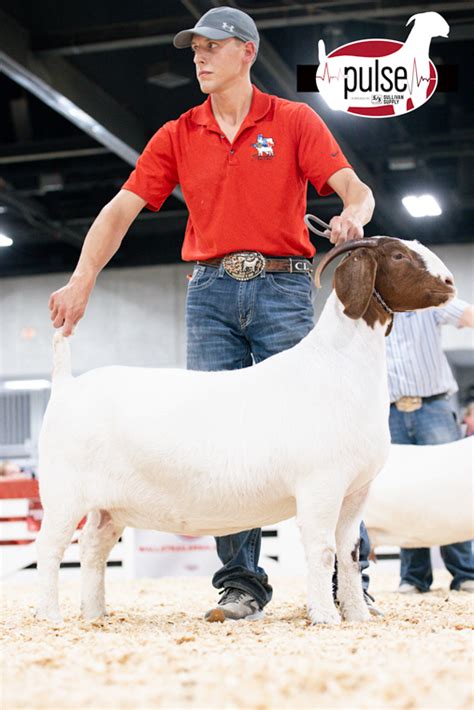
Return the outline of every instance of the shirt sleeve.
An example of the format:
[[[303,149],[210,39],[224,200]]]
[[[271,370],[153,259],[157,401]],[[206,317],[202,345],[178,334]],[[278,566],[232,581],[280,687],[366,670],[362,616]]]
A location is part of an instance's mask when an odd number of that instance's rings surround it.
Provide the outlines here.
[[[172,141],[172,133],[171,129],[174,122],[168,122],[158,130],[148,143],[137,161],[136,166],[122,188],[131,191],[147,201],[147,207],[153,211],[157,211],[179,182],[177,167]]]
[[[347,160],[338,144],[321,118],[307,104],[301,104],[299,108],[298,121],[299,134],[298,155],[299,165],[304,175],[314,186],[319,194],[323,196],[331,194],[335,191],[327,184],[327,180],[340,169],[352,167]]]
[[[451,302],[444,307],[433,309],[433,314],[437,324],[442,325],[449,324],[458,327],[462,327],[459,322],[462,315],[469,304],[461,299],[455,297]]]

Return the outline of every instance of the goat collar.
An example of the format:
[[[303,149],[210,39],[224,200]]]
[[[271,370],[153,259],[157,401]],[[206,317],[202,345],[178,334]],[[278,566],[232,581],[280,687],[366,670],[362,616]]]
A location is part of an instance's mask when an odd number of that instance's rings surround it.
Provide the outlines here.
[[[373,290],[373,295],[378,302],[382,307],[390,316],[390,321],[388,327],[386,331],[385,336],[386,337],[390,334],[393,325],[394,313],[385,302],[381,296],[375,288]]]

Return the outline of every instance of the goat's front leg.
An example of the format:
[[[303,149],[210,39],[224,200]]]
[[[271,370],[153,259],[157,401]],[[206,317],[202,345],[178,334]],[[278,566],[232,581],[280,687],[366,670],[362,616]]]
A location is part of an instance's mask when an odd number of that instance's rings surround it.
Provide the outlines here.
[[[75,530],[82,516],[76,512],[69,514],[65,507],[61,510],[45,508],[41,528],[36,540],[37,554],[37,562],[39,581],[39,596],[36,614],[37,619],[44,619],[57,624],[62,624],[62,619],[59,608],[58,585],[59,568],[66,548],[71,542]]]
[[[332,578],[334,569],[336,548],[335,531],[340,505],[340,499],[324,490],[310,491],[300,491],[297,500],[297,521],[305,551],[308,569],[308,614],[313,624],[340,624],[340,617],[334,603],[332,589]]]
[[[82,587],[81,592],[81,609],[83,617],[89,621],[105,616],[105,570],[107,557],[123,531],[123,527],[116,525],[108,512],[95,510],[90,513],[79,540],[80,550]]]
[[[370,613],[364,599],[359,565],[360,525],[364,503],[368,494],[369,486],[366,487],[344,498],[341,508],[340,514],[336,529],[338,590],[337,594],[343,619],[350,622],[366,621],[371,619]]]

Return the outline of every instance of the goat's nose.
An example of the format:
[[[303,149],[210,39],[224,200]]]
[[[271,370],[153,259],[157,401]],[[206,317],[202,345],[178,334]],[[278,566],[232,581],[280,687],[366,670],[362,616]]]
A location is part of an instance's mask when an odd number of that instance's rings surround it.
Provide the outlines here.
[[[452,277],[445,277],[444,280],[445,284],[450,286],[454,286],[454,281]]]

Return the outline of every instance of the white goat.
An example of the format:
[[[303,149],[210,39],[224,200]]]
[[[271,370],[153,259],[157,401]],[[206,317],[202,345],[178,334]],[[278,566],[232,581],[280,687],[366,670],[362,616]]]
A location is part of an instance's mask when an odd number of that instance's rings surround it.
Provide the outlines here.
[[[106,557],[126,525],[190,535],[224,535],[281,521],[296,515],[308,560],[309,614],[313,623],[337,623],[341,620],[333,602],[331,581],[337,547],[339,578],[338,596],[343,617],[351,622],[370,618],[363,597],[358,565],[358,543],[361,512],[370,482],[381,469],[389,452],[388,401],[384,338],[391,311],[411,310],[445,304],[455,293],[450,272],[434,254],[418,243],[382,237],[353,242],[333,249],[319,264],[316,279],[331,259],[345,251],[354,250],[336,269],[332,294],[316,327],[295,347],[248,368],[236,371],[209,372],[121,367],[100,368],[73,379],[70,373],[69,343],[60,333],[54,337],[53,389],[40,436],[40,491],[45,515],[37,542],[40,585],[38,617],[60,622],[57,581],[60,561],[79,520],[88,512],[88,520],[81,537],[82,612],[89,620],[104,614],[104,573]]]
[[[364,517],[372,546],[385,545],[396,545],[402,547],[428,547],[466,541],[474,538],[474,522],[472,498],[473,484],[472,472],[474,437],[444,444],[419,446],[409,445],[391,445],[388,461],[371,486]]]

